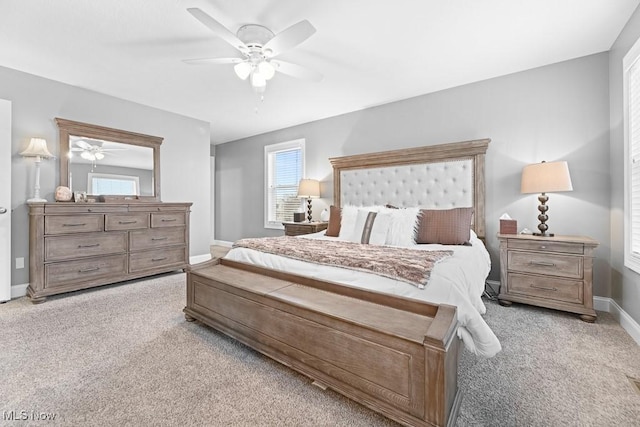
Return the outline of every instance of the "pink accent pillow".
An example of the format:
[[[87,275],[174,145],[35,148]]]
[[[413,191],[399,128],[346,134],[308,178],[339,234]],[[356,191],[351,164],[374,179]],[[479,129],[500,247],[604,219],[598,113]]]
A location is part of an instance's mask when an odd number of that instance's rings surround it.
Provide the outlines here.
[[[453,208],[455,209],[439,210],[420,209],[419,222],[416,240],[418,244],[469,245],[471,224],[473,212],[473,208]]]

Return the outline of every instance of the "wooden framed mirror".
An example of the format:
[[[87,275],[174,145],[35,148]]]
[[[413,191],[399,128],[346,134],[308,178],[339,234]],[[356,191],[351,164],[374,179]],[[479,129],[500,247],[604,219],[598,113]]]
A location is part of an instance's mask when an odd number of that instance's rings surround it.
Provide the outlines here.
[[[141,200],[160,201],[160,147],[164,138],[68,120],[55,118],[59,129],[60,147],[60,185],[68,187],[73,191],[85,191],[88,197],[98,200]]]

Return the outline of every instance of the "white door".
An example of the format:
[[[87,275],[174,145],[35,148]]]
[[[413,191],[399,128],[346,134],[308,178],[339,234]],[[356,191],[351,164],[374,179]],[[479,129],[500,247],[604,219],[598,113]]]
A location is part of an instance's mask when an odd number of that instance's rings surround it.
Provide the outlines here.
[[[0,302],[11,300],[11,141],[11,102],[6,100],[0,99]]]

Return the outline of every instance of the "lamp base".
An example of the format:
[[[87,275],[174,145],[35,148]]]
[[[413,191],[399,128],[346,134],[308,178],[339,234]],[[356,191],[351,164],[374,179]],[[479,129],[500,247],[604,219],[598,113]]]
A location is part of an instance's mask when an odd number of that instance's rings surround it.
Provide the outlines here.
[[[553,233],[531,233],[535,236],[546,237],[554,237],[555,234]]]
[[[25,201],[28,203],[40,203],[47,202],[47,200],[46,199],[38,198],[32,198]]]

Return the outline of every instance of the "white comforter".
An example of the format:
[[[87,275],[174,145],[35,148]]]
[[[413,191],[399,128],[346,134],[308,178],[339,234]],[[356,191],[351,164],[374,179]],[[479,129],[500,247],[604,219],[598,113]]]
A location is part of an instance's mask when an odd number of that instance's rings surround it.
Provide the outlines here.
[[[472,235],[471,246],[417,245],[411,247],[420,250],[450,249],[454,251],[454,255],[437,263],[424,290],[407,283],[368,273],[341,268],[310,263],[244,248],[234,248],[224,258],[245,262],[269,268],[281,270],[296,274],[322,279],[434,303],[442,303],[456,306],[458,319],[461,325],[458,330],[458,335],[463,341],[467,349],[481,356],[490,357],[501,351],[501,346],[497,338],[481,316],[487,311],[481,298],[484,288],[484,284],[490,269],[490,257],[483,244],[476,236]],[[326,239],[337,239],[324,236],[324,232],[301,236],[301,238]]]

